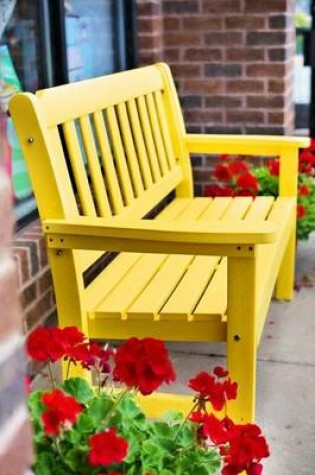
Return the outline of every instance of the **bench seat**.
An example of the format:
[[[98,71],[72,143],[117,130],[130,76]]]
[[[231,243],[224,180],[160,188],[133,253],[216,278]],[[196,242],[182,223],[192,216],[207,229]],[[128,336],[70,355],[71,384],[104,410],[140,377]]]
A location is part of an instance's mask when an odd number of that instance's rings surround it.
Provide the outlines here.
[[[169,324],[173,323],[172,328],[176,333],[174,340],[186,340],[190,330],[189,322],[200,323],[200,331],[191,335],[195,341],[226,341],[227,323],[227,257],[128,253],[120,253],[90,285],[87,290],[89,322],[91,335],[97,336],[99,331],[98,326],[104,324],[109,338],[130,337],[135,333],[134,325],[138,321],[137,330],[142,336],[166,337],[165,332],[171,332]],[[257,273],[260,280],[258,300],[262,302],[258,307],[261,314],[258,318],[257,339],[259,340],[263,326],[261,321],[275,284],[276,275],[273,267],[280,264],[288,237],[287,227],[294,217],[295,209],[295,200],[291,198],[258,197],[254,199],[247,197],[241,197],[236,200],[232,198],[176,198],[157,216],[156,220],[195,221],[210,222],[215,219],[224,220],[241,220],[258,222],[265,221],[277,222],[277,238],[275,242],[260,247],[257,251]],[[100,294],[98,289],[101,285],[104,289],[101,301],[96,301],[95,296]],[[258,272],[263,267],[265,272]],[[175,331],[180,324],[180,331]],[[182,326],[186,324],[186,332]]]

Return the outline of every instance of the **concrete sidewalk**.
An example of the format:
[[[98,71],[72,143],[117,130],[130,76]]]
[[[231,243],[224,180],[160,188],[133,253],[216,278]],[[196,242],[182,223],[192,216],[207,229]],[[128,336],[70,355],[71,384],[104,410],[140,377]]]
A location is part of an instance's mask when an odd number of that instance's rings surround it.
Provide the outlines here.
[[[272,302],[259,351],[257,401],[257,422],[261,427],[270,444],[271,456],[264,464],[264,475],[315,475],[315,469],[315,272],[315,232],[308,242],[299,243],[298,247],[296,283],[298,288],[293,302],[287,303]],[[187,380],[198,371],[207,369],[218,363],[225,365],[225,344],[170,344],[171,354],[180,379],[176,389],[184,391]]]

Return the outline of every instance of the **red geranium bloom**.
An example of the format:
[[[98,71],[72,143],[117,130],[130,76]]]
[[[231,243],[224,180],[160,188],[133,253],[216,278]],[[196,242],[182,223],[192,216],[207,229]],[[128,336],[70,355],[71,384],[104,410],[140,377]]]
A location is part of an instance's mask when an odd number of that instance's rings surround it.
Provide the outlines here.
[[[207,437],[215,444],[226,444],[229,440],[229,434],[230,428],[234,426],[233,422],[227,417],[221,420],[216,417],[212,414],[207,414],[204,418],[202,430],[205,437]]]
[[[210,185],[206,185],[205,188],[205,196],[220,197],[226,196],[229,197],[234,195],[234,192],[232,188],[228,186]]]
[[[141,340],[134,337],[122,344],[118,349],[114,357],[115,363],[115,367],[113,373],[115,380],[125,383],[128,387],[132,387],[136,388],[144,395],[150,394],[158,388],[164,382],[169,383],[175,380],[175,373],[167,353],[164,343],[153,338],[145,338]]]
[[[214,366],[213,373],[219,378],[224,378],[228,376],[229,372],[222,367],[218,366],[216,366],[215,368]]]
[[[223,407],[226,401],[236,398],[237,388],[237,383],[232,382],[229,378],[229,380],[224,379],[221,377],[217,379],[212,375],[206,372],[200,372],[194,378],[189,380],[188,386],[192,389],[198,393],[198,397],[202,406],[204,402],[210,401],[214,409],[220,411]]]
[[[237,161],[229,164],[228,167],[230,172],[233,176],[238,175],[239,175],[242,173],[250,172],[249,171],[249,169],[248,164],[242,161]]]
[[[249,173],[244,173],[239,176],[236,181],[236,183],[237,187],[242,188],[248,190],[248,189],[257,191],[258,189],[258,180],[255,176],[248,172]]]
[[[58,435],[61,427],[66,423],[74,424],[76,421],[78,416],[83,410],[82,406],[78,403],[76,399],[70,395],[68,395],[59,389],[55,389],[47,393],[42,396],[42,401],[46,408],[41,417],[44,425],[44,430],[47,435]]]
[[[304,184],[303,184],[299,186],[298,192],[299,196],[308,196],[310,192],[310,190],[308,186]]]
[[[119,463],[123,461],[127,454],[128,448],[128,444],[126,440],[118,436],[116,431],[113,427],[104,432],[100,433],[94,435],[90,437],[88,442],[90,450],[88,456],[89,461],[92,466],[108,466],[115,463]]]
[[[198,410],[193,412],[192,413],[189,418],[190,421],[195,423],[199,423],[199,424],[203,423],[206,415],[207,414],[201,411]]]
[[[64,342],[62,336],[62,330],[56,327],[49,328],[43,327],[38,327],[30,334],[27,340],[26,345],[27,352],[31,358],[35,360],[40,362],[49,361],[53,362],[58,360],[63,356],[65,347]]]
[[[306,214],[306,210],[304,206],[300,204],[298,204],[297,207],[297,215],[298,219],[302,219],[307,213]]]
[[[214,178],[220,181],[230,181],[232,177],[232,175],[230,171],[229,166],[224,164],[224,165],[218,164],[214,169],[213,174],[213,178]]]
[[[275,176],[279,176],[280,167],[280,163],[279,159],[274,159],[276,160],[269,160],[267,163],[267,165],[270,175]]]
[[[100,371],[103,373],[110,373],[111,368],[109,362],[110,357],[113,355],[113,351],[108,349],[103,348],[98,344],[93,342],[88,345],[81,345],[78,349],[77,354],[77,358],[81,363],[84,368],[89,369],[95,369]]]

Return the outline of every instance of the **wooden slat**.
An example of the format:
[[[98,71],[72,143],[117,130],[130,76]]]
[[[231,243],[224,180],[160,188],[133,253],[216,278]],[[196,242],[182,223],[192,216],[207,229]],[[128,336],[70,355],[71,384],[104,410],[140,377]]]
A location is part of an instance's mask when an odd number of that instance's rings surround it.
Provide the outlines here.
[[[195,319],[202,318],[210,318],[209,315],[216,316],[221,316],[225,315],[226,310],[227,306],[227,259],[223,258],[217,268],[210,282],[194,312]]]
[[[232,198],[228,197],[215,197],[209,204],[209,205],[200,218],[204,221],[208,221],[220,219],[231,203],[232,202]]]
[[[212,200],[211,198],[206,198],[198,197],[200,198],[191,199],[190,202],[186,208],[176,217],[176,221],[183,221],[196,220],[200,217]]]
[[[100,301],[108,295],[113,290],[136,263],[142,255],[138,253],[122,253],[113,260],[107,268],[103,270],[101,274],[87,287],[86,292],[87,309],[90,311],[92,316],[94,315],[94,311],[97,307]],[[94,250],[89,252],[95,252]]]
[[[93,116],[95,126],[96,134],[100,148],[103,167],[106,178],[106,182],[108,187],[108,191],[110,198],[114,214],[116,214],[124,207],[123,202],[117,177],[116,172],[113,161],[113,158],[109,142],[102,112],[95,112]]]
[[[109,128],[115,159],[120,185],[124,199],[125,203],[127,205],[134,201],[134,197],[133,190],[126,161],[126,159],[123,147],[118,124],[114,107],[110,107],[106,109],[106,116]]]
[[[164,209],[159,214],[156,219],[161,220],[165,219],[166,220],[176,219],[184,210],[188,207],[192,200],[191,198],[176,198]]]
[[[169,165],[171,170],[176,164],[176,162],[170,135],[169,127],[164,108],[162,95],[161,91],[157,91],[153,93],[153,95],[156,103],[158,118],[161,129],[166,155]]]
[[[145,100],[143,96],[140,96],[137,100],[141,123],[148,157],[154,182],[158,182],[161,178],[161,172],[159,167],[157,155],[155,147],[149,118]]]
[[[152,94],[148,94],[150,95],[145,96],[146,103],[150,121],[151,122],[152,132],[156,148],[159,165],[163,176],[168,172],[169,168],[166,157],[166,154],[164,149],[164,145],[159,124],[154,100]]]
[[[136,148],[138,153],[139,163],[144,184],[145,189],[147,189],[152,185],[153,181],[152,177],[152,173],[148,162],[146,149],[138,112],[135,100],[129,100],[127,103],[127,107],[129,114],[131,125],[132,130]]]
[[[221,219],[226,220],[238,220],[242,219],[245,215],[252,201],[252,197],[238,197],[235,199],[233,199],[228,207],[221,217]]]
[[[132,318],[135,314],[137,318],[144,317],[156,318],[158,315],[160,310],[173,292],[189,265],[193,259],[193,256],[171,255],[166,260],[161,267],[159,271],[148,285],[144,289],[137,299],[128,310],[128,317]]]
[[[261,197],[256,197],[253,201],[244,219],[247,221],[264,220],[266,219],[272,207],[274,202],[274,198],[272,197],[263,196]]]
[[[103,217],[107,217],[111,216],[111,211],[108,199],[100,166],[100,164],[96,148],[93,134],[89,117],[88,116],[80,117],[79,122],[81,130],[83,142],[85,149],[87,157],[88,166],[92,183],[98,210],[99,210],[99,215]]]
[[[96,212],[85,168],[80,146],[74,121],[63,123],[63,129],[72,169],[84,215],[91,216],[96,216]]]
[[[134,267],[127,272],[117,287],[113,289],[106,298],[102,300],[97,309],[97,313],[100,312],[109,316],[125,318],[127,317],[126,312],[130,305],[136,300],[139,295],[152,279],[168,256],[160,254],[144,254]]]
[[[128,164],[132,181],[136,196],[140,196],[144,189],[144,188],[141,176],[132,134],[128,117],[125,103],[120,103],[117,107],[119,121],[126,152]]]
[[[162,319],[165,317],[171,317],[188,318],[192,313],[204,292],[206,287],[219,259],[218,257],[208,256],[197,256],[193,261],[177,287],[163,308],[160,313]]]

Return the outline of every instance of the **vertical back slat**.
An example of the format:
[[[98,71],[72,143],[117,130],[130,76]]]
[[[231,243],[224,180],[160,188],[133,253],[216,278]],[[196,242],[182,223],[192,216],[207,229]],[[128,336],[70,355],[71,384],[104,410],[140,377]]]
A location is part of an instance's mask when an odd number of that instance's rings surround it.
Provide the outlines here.
[[[153,136],[156,148],[158,160],[163,177],[167,173],[169,169],[164,148],[164,144],[162,138],[155,104],[152,93],[145,96],[150,120],[152,128]]]
[[[134,198],[133,190],[126,161],[124,149],[122,143],[120,132],[114,107],[110,107],[106,109],[106,117],[110,132],[111,136],[111,140],[113,147],[117,169],[120,185],[125,202],[126,206],[127,205],[131,204]]]
[[[93,118],[96,132],[96,135],[100,149],[103,167],[106,178],[106,182],[108,187],[108,191],[111,202],[112,207],[114,214],[119,213],[123,208],[123,202],[117,177],[115,168],[114,166],[112,154],[108,138],[103,116],[102,112],[98,111],[93,114]]]
[[[80,145],[74,121],[68,121],[62,124],[70,161],[79,196],[80,201],[84,215],[92,216],[96,216],[96,211],[85,168]]]
[[[139,163],[145,188],[148,189],[153,183],[151,170],[148,163],[147,156],[144,139],[142,132],[141,127],[139,116],[136,104],[134,99],[132,99],[127,102],[127,107],[129,114],[131,125],[132,130],[136,148],[138,153]]]
[[[161,129],[166,155],[169,165],[170,169],[174,168],[176,164],[175,156],[174,153],[171,140],[169,128],[164,108],[163,104],[163,100],[161,91],[154,92],[154,97],[156,105],[158,118]]]
[[[156,152],[150,123],[147,109],[145,100],[143,96],[137,97],[137,100],[139,109],[140,119],[144,136],[146,147],[147,153],[149,160],[153,177],[154,182],[160,181],[161,175]]]
[[[135,192],[138,197],[144,190],[142,179],[138,162],[132,134],[128,117],[125,103],[120,103],[117,107],[119,121],[126,152],[130,173],[134,187]]]
[[[105,217],[111,216],[111,211],[107,195],[101,170],[93,133],[89,117],[88,116],[80,117],[79,122],[81,130],[83,142],[87,156],[88,166],[89,169],[94,192],[97,205],[100,216]]]

